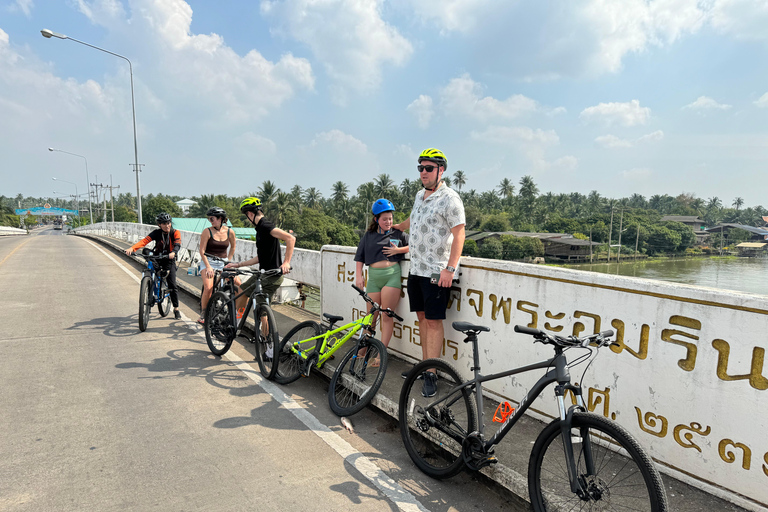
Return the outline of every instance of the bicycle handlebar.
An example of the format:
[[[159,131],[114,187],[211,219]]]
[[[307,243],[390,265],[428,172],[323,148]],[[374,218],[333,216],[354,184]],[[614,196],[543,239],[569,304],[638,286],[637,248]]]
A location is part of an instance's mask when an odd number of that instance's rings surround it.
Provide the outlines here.
[[[352,288],[356,290],[364,299],[375,307],[379,311],[386,314],[391,317],[393,317],[402,322],[405,320],[389,308],[383,308],[369,297],[366,292],[356,286],[357,285],[351,284]]]
[[[513,331],[534,336],[535,340],[543,343],[547,343],[562,347],[574,347],[578,346],[587,347],[592,341],[597,341],[599,347],[614,344],[609,338],[615,334],[613,330],[608,330],[582,337],[570,336],[565,337],[563,336],[551,335],[540,330],[532,328],[526,326],[516,325]]]

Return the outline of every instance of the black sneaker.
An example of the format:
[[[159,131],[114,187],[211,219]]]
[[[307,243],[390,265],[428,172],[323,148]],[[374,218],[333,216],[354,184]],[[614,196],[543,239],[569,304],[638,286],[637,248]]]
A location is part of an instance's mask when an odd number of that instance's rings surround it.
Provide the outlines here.
[[[424,382],[422,392],[423,397],[431,397],[436,395],[437,389],[437,375],[433,372],[424,372]]]
[[[411,370],[406,370],[401,373],[401,375],[403,379],[407,379],[408,375],[409,375]],[[423,374],[417,377],[417,380],[419,380],[423,379]]]
[[[180,310],[175,310],[174,313],[174,318],[178,320],[182,319],[181,318],[181,315]]]

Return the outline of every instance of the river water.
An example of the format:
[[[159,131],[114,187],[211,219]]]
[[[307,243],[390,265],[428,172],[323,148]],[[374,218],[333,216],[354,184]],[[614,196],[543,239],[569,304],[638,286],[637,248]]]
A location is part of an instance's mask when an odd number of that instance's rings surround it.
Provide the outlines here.
[[[715,258],[702,258],[647,260],[635,263],[613,263],[566,265],[565,267],[573,269],[680,283],[758,294],[768,294],[768,258],[741,258],[737,257]]]

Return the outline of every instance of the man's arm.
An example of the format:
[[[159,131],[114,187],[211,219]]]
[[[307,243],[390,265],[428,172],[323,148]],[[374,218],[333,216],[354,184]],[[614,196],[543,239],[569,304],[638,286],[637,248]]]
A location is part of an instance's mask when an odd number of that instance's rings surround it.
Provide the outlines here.
[[[410,215],[409,217],[400,223],[399,224],[395,224],[391,227],[395,229],[396,229],[400,231],[404,231],[409,230],[410,226]]]
[[[291,268],[290,264],[294,249],[295,243],[295,237],[289,233],[279,228],[275,228],[269,233],[275,238],[284,241],[286,246],[285,259],[281,267],[283,274],[288,274]]]
[[[465,224],[460,224],[450,229],[453,235],[453,238],[448,262],[448,266],[456,268],[458,264],[462,252],[465,239]],[[442,287],[450,287],[455,273],[450,271],[446,268],[441,270],[439,284]]]

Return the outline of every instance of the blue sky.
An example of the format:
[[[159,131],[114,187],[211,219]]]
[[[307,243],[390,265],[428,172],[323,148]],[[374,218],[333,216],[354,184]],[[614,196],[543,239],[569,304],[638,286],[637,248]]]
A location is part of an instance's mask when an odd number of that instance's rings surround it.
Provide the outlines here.
[[[192,196],[210,192],[240,195],[255,191],[267,178],[286,191],[296,184],[317,188],[328,197],[333,182],[344,180],[352,189],[384,172],[397,182],[417,177],[415,158],[423,147],[439,147],[449,158],[448,174],[461,168],[467,177],[466,189],[491,190],[505,177],[517,183],[522,175],[531,175],[542,193],[597,192],[610,197],[688,193],[706,199],[717,195],[727,206],[740,196],[747,206],[768,205],[763,193],[768,152],[768,0],[557,0],[538,2],[474,0],[277,0],[212,2],[172,0],[0,0],[0,170],[3,195],[49,195],[64,188],[50,177],[77,182],[81,192],[86,182],[82,159],[46,150],[51,147],[86,156],[92,181],[121,185],[120,192],[135,192],[129,74],[125,61],[71,41],[43,38],[39,30],[46,28],[126,56],[133,62],[142,191]]]

